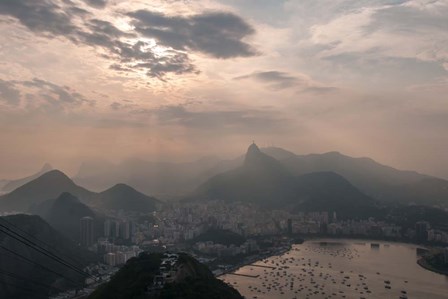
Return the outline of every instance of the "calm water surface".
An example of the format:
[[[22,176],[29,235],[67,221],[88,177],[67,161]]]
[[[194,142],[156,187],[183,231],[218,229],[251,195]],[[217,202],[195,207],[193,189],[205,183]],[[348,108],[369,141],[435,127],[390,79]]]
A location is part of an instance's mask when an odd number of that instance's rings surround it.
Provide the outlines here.
[[[416,262],[418,258],[417,250],[418,246],[408,244],[350,240],[312,240],[300,245],[295,245],[292,250],[281,256],[275,256],[244,267],[235,272],[239,275],[228,274],[220,278],[231,284],[247,298],[269,299],[318,298],[448,298],[448,277],[428,271],[420,267]]]

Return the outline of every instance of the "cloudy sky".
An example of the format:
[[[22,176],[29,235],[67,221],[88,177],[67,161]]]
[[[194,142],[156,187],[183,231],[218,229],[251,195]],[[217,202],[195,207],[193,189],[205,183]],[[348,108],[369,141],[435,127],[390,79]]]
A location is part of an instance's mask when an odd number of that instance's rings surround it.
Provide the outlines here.
[[[75,174],[81,161],[98,158],[118,161],[132,157],[154,160],[190,160],[206,155],[232,157],[243,153],[248,144],[254,139],[260,146],[275,145],[301,154],[337,151],[354,156],[367,156],[385,164],[448,178],[448,0],[150,0],[0,0],[0,178],[18,177],[34,171],[47,161],[70,174]]]

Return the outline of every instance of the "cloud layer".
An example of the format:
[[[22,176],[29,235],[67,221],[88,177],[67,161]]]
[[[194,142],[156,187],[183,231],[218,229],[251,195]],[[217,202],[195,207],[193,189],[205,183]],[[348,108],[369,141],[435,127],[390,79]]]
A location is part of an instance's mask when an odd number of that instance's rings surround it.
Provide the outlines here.
[[[187,17],[181,16],[168,16],[162,13],[145,10],[132,11],[127,13],[134,30],[123,31],[107,20],[96,18],[88,11],[75,5],[73,1],[56,1],[8,0],[0,2],[0,14],[14,18],[31,31],[41,35],[55,37],[64,37],[76,44],[89,46],[104,50],[108,59],[112,61],[111,69],[126,72],[144,71],[148,76],[163,79],[166,74],[174,74],[199,73],[189,56],[190,52],[197,52],[224,59],[236,57],[246,57],[255,55],[256,51],[242,39],[253,34],[254,30],[250,25],[237,15],[227,12],[206,12]],[[99,0],[87,0],[86,3],[97,8],[104,8],[107,2]],[[141,37],[150,38],[142,41]],[[156,44],[150,40],[157,40]],[[123,19],[127,16],[121,15]]]
[[[19,168],[15,164],[34,165],[57,157],[64,167],[68,161],[74,165],[85,158],[107,153],[112,160],[139,155],[147,157],[163,151],[164,157],[195,157],[208,151],[229,156],[239,154],[251,140],[280,145],[302,153],[337,150],[355,156],[369,156],[390,165],[448,177],[448,159],[446,155],[448,107],[444,96],[448,90],[448,2],[444,0],[325,0],[307,1],[285,0],[193,0],[189,1],[163,0],[144,1],[136,0],[2,0],[0,5],[0,46],[0,122],[2,126],[0,154],[0,178]]]

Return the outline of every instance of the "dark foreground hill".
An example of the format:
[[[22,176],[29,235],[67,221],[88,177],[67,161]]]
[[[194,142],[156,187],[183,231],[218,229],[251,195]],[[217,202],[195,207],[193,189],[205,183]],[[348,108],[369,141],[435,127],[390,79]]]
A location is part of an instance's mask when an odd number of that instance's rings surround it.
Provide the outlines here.
[[[161,284],[159,289],[154,287],[154,281],[160,281],[155,277],[161,274],[161,265],[165,257],[160,253],[142,253],[139,257],[130,259],[123,268],[122,268],[113,276],[109,282],[101,286],[90,295],[88,299],[243,299],[239,292],[220,280],[216,279],[209,269],[204,265],[200,263],[189,255],[181,253],[177,255],[177,261],[171,266],[165,266],[173,271],[169,280]]]
[[[47,298],[49,294],[53,294],[67,288],[72,288],[76,285],[81,285],[84,280],[83,276],[71,269],[56,262],[47,256],[23,244],[4,233],[0,233],[0,268],[3,272],[1,279],[3,283],[0,283],[0,298],[16,299],[35,298]],[[12,231],[17,232],[33,241],[38,243],[46,249],[57,255],[64,260],[81,268],[94,261],[94,257],[88,252],[81,249],[75,244],[60,234],[38,216],[33,216],[20,214],[18,215],[0,217],[0,222],[3,231],[11,232],[2,226],[8,227]],[[17,254],[25,257],[21,259]],[[34,238],[29,237],[31,234]]]
[[[277,160],[272,157],[261,152],[256,145],[252,144],[248,150],[243,165],[237,169],[226,172],[213,177],[202,185],[195,193],[194,198],[211,200],[216,199],[227,201],[234,201],[255,203],[268,208],[283,209],[298,211],[336,211],[340,216],[361,217],[369,216],[376,212],[376,201],[362,193],[343,177],[333,172],[319,172],[296,176]]]

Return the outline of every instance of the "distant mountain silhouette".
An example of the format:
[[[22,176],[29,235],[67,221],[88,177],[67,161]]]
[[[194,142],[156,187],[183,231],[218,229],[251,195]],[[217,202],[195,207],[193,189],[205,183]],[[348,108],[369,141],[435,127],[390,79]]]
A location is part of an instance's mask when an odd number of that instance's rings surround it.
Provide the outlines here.
[[[93,202],[94,205],[103,209],[120,210],[130,211],[151,212],[156,209],[156,204],[160,203],[156,198],[148,196],[140,192],[125,184],[116,184],[116,185],[102,192],[95,196],[95,200]]]
[[[36,179],[18,188],[11,193],[0,196],[0,209],[3,211],[27,211],[31,208],[35,210],[42,202],[50,200],[44,204],[49,205],[63,193],[69,193],[75,197],[82,203],[88,206],[103,209],[110,209],[130,211],[138,211],[147,212],[155,210],[155,205],[160,202],[154,198],[137,191],[131,187],[124,184],[118,184],[111,188],[100,193],[95,193],[77,185],[69,178],[65,174],[58,170],[53,170],[42,175]],[[74,202],[69,202],[68,199],[63,203],[69,204]]]
[[[39,215],[53,227],[74,241],[78,242],[80,234],[79,231],[81,217],[89,216],[96,219],[96,214],[86,205],[81,202],[74,196],[68,192],[64,192],[58,198],[47,200],[36,206],[31,208],[31,213]]]
[[[1,188],[2,192],[10,192],[23,185],[37,178],[43,174],[47,172],[52,170],[53,168],[49,163],[45,163],[41,169],[36,173],[32,175],[28,176],[24,178],[14,180],[10,180]]]
[[[386,187],[384,191],[384,197],[391,201],[412,203],[419,204],[442,205],[440,206],[448,207],[448,181],[446,180],[435,178],[426,178],[416,182],[393,186]]]
[[[448,181],[411,171],[399,170],[379,163],[369,158],[355,158],[336,152],[331,152],[320,154],[299,155],[287,150],[276,147],[260,148],[260,151],[278,160],[285,169],[295,176],[318,172],[333,172],[344,177],[364,194],[381,201],[426,204],[443,204],[447,206],[448,190]],[[83,163],[74,181],[83,186],[99,191],[118,182],[125,183],[146,193],[165,199],[178,198],[195,190],[211,178],[215,176],[237,168],[244,163],[245,156],[241,156],[234,159],[226,160],[210,157],[187,163],[150,162],[139,159],[132,159],[116,164],[100,160]]]
[[[331,171],[341,175],[366,194],[376,199],[388,202],[411,202],[423,204],[448,204],[448,181],[411,171],[398,170],[394,168],[380,164],[369,158],[353,158],[337,152],[332,152],[321,154],[297,155],[279,148],[267,148],[262,150],[268,153],[279,160],[288,170],[297,175],[301,175],[314,172]]]
[[[218,166],[223,161],[213,157],[207,157],[196,161],[184,163],[158,162],[152,162],[139,159],[130,159],[118,164],[114,164],[106,161],[97,160],[86,162],[82,164],[78,173],[73,179],[76,183],[89,189],[98,192],[119,182],[124,183],[147,194],[151,194],[157,197],[169,197],[182,195],[193,190],[211,176],[232,168],[228,168],[223,164],[224,169]]]
[[[2,189],[5,185],[9,183],[11,181],[4,179],[0,179],[0,195],[8,192],[3,191]]]
[[[215,176],[199,187],[194,196],[200,199],[217,199],[231,201],[252,202],[269,208],[285,208],[298,210],[329,211],[335,211],[339,213],[348,214],[364,213],[375,206],[375,201],[362,193],[341,176],[332,172],[321,172],[298,176],[293,175],[288,169],[277,160],[263,153],[254,143],[248,149],[243,165],[236,169]]]
[[[80,199],[86,201],[93,197],[94,193],[77,185],[61,171],[57,170],[53,170],[44,174],[9,193],[2,196],[0,196],[0,208],[4,211],[9,211],[13,210],[20,211],[27,211],[29,208],[49,199],[57,198],[61,193],[68,192],[74,195]]]
[[[14,274],[27,280],[25,281],[15,279],[6,275],[2,276],[2,281],[13,285],[0,284],[0,298],[16,299],[33,298],[39,298],[48,296],[50,291],[55,292],[68,288],[73,288],[73,284],[67,281],[59,275],[45,270],[31,263],[22,260],[16,256],[4,250],[1,250],[0,259],[1,270]],[[0,223],[7,226],[14,231],[26,236],[23,231],[46,244],[38,243],[42,246],[66,261],[82,269],[91,262],[95,262],[95,256],[91,253],[83,250],[74,243],[62,235],[43,220],[39,216],[18,214],[18,215],[0,217]],[[0,241],[1,245],[12,251],[21,255],[38,264],[43,265],[57,273],[59,273],[76,282],[82,283],[84,279],[80,274],[56,262],[39,252],[21,243],[9,236],[2,233],[0,236]],[[54,287],[52,291],[45,287],[43,287],[27,281],[35,281]],[[20,286],[19,288],[12,285]],[[20,231],[15,228],[18,227]]]

